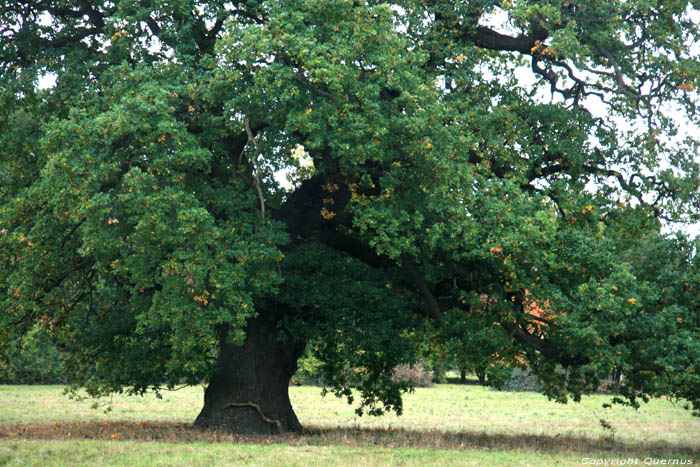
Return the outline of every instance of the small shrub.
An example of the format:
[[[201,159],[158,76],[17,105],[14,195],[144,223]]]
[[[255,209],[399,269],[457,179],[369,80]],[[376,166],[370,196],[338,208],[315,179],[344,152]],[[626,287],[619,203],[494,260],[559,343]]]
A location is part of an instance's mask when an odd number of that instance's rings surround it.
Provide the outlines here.
[[[536,377],[527,370],[525,370],[518,368],[514,368],[511,372],[510,377],[506,379],[504,384],[500,390],[514,392],[523,392],[527,391],[538,392],[542,391],[542,385],[538,382]]]
[[[415,387],[429,387],[434,386],[434,384],[431,372],[426,369],[421,363],[411,365],[405,364],[397,366],[394,370],[394,381],[412,381]]]

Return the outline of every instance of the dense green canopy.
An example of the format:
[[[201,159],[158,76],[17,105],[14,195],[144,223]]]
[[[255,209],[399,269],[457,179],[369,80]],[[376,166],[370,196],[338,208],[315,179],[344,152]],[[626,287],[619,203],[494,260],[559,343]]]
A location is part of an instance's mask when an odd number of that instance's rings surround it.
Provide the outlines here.
[[[245,362],[282,368],[276,382],[284,388],[304,347],[320,358],[329,388],[351,398],[350,386],[359,389],[362,410],[401,410],[402,383],[391,380],[394,366],[414,360],[416,344],[428,334],[461,360],[479,361],[496,385],[500,366],[527,364],[543,380],[545,393],[561,401],[593,391],[612,372],[624,375],[616,390],[630,402],[664,394],[686,400],[700,410],[700,269],[696,242],[663,226],[698,221],[700,174],[697,132],[700,71],[696,38],[700,37],[698,1],[611,0],[347,1],[46,0],[0,2],[0,342],[3,351],[38,325],[47,328],[64,353],[69,380],[95,394],[215,381],[211,386],[240,386]],[[210,414],[246,405],[294,430],[299,424],[266,401],[269,381],[231,397],[215,406],[213,388],[198,422],[240,429]],[[39,86],[43,77],[56,78],[53,87]]]

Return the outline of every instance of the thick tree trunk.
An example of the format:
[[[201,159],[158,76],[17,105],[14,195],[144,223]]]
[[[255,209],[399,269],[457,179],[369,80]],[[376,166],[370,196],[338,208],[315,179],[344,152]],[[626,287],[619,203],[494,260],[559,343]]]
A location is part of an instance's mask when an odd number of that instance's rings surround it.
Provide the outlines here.
[[[476,374],[480,385],[486,385],[486,369],[484,368],[477,368],[475,371]]]
[[[304,344],[278,340],[279,333],[275,325],[275,321],[261,313],[260,317],[249,320],[246,331],[247,335],[245,342],[241,347],[223,343],[219,358],[219,371],[211,380],[205,392],[203,408],[195,422],[195,426],[204,427],[214,427],[230,433],[245,434],[278,434],[284,432],[300,432],[302,428],[292,408],[288,393],[289,382],[297,367],[297,361],[304,349]]]

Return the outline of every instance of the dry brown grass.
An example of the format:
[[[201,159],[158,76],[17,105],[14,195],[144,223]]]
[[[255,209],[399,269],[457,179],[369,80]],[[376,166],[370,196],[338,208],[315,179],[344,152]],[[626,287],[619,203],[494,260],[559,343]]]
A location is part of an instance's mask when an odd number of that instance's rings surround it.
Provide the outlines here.
[[[478,432],[415,431],[398,428],[389,429],[373,428],[312,428],[303,434],[289,434],[269,436],[259,435],[230,435],[211,429],[193,428],[190,424],[174,422],[87,421],[83,422],[58,422],[0,426],[0,440],[92,440],[182,443],[203,442],[265,445],[270,444],[294,446],[338,446],[430,449],[443,450],[472,450],[476,449],[516,451],[522,450],[540,453],[579,453],[589,455],[593,453],[636,456],[669,455],[700,459],[700,449],[692,446],[674,446],[672,450],[658,443],[629,445],[603,437],[597,440],[577,437],[516,434],[498,434]]]

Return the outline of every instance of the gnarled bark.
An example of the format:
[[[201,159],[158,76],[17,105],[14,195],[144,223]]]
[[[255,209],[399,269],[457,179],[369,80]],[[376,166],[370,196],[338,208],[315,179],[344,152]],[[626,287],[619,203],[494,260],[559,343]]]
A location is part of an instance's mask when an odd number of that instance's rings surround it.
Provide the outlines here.
[[[222,343],[219,359],[219,372],[213,377],[205,392],[204,406],[195,422],[195,426],[204,427],[213,427],[230,433],[245,434],[278,434],[282,432],[300,432],[302,428],[292,408],[288,393],[289,382],[297,367],[297,361],[304,349],[304,343],[278,340],[279,333],[273,316],[261,313],[259,317],[249,320],[246,331],[247,335],[244,344],[240,346]]]

